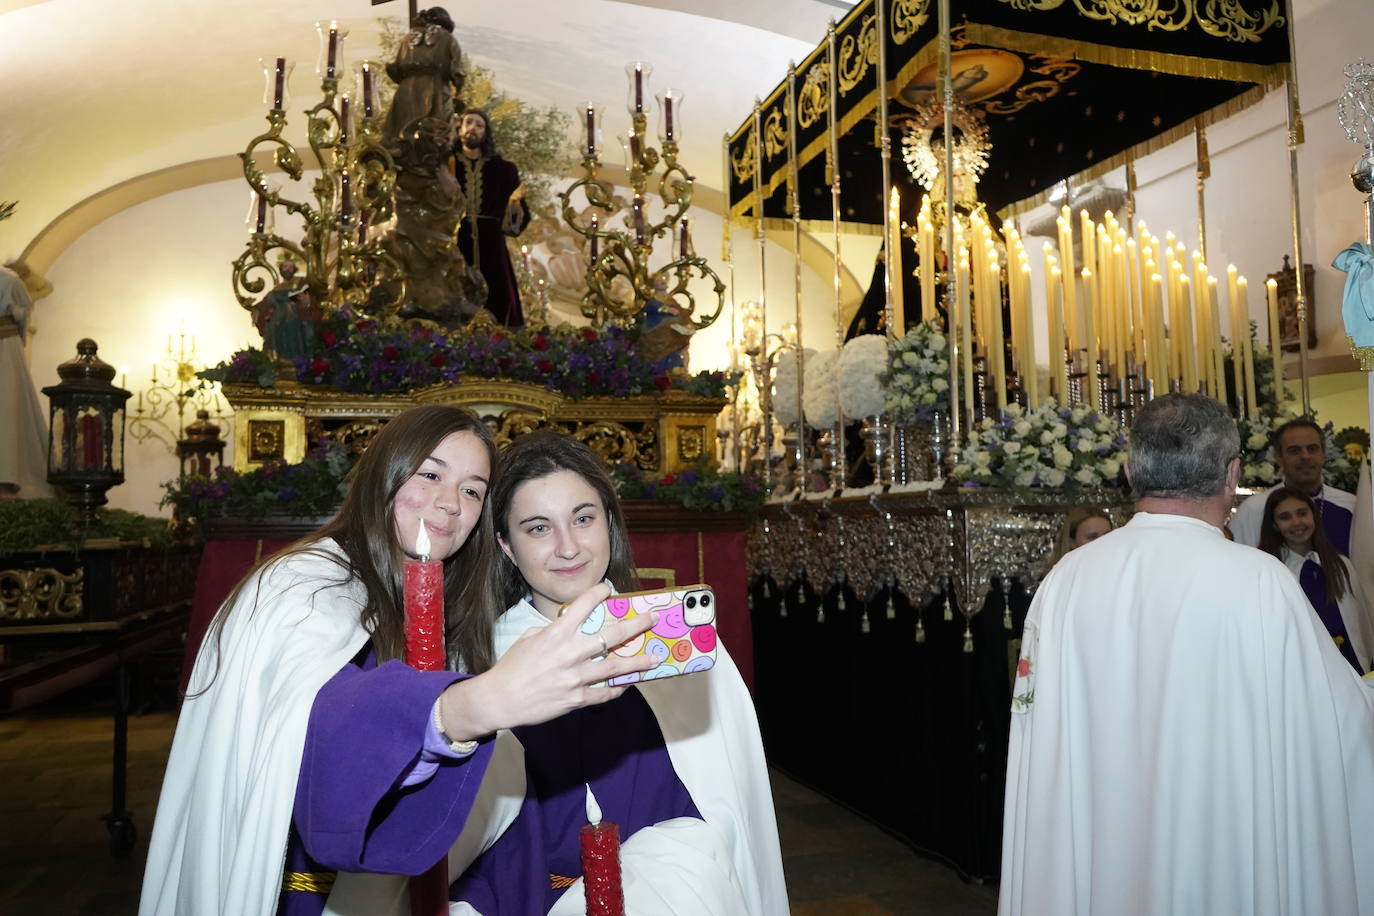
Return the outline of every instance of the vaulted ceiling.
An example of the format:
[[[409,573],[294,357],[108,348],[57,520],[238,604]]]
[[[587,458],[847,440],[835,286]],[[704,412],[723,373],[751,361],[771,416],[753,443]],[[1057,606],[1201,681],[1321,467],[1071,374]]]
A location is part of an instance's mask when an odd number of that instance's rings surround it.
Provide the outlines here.
[[[0,140],[0,200],[20,200],[13,218],[0,223],[0,264],[27,254],[41,272],[71,239],[109,214],[151,196],[198,183],[235,177],[238,152],[264,127],[259,57],[284,55],[297,61],[291,84],[295,111],[309,107],[318,96],[316,20],[336,20],[351,31],[345,48],[348,60],[379,56],[380,17],[405,18],[406,0],[374,5],[368,0],[0,0],[0,84],[6,88]],[[824,35],[827,20],[841,17],[851,4],[844,0],[471,0],[449,4],[461,45],[478,64],[494,71],[500,88],[535,104],[571,108],[589,97],[605,105],[610,131],[623,130],[624,63],[639,58],[654,64],[653,87],[673,86],[686,92],[684,160],[706,186],[719,185],[721,135],[740,121],[757,94],[768,91],[791,58],[799,58]]]

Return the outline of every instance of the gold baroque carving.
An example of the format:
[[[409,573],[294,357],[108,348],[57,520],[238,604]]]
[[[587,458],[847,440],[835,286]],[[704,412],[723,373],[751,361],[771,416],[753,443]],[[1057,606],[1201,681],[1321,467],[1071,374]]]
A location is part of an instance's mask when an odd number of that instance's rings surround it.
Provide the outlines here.
[[[683,426],[678,428],[678,456],[681,461],[687,463],[693,463],[700,459],[706,453],[705,440],[705,426]]]
[[[13,569],[0,570],[0,620],[10,622],[50,619],[69,620],[80,616],[84,610],[83,597],[84,570],[79,569],[69,574],[53,568]]]
[[[1245,9],[1240,0],[1207,0],[1198,15],[1198,22],[1201,29],[1211,36],[1233,41],[1259,42],[1262,35],[1272,27],[1283,25],[1285,21],[1278,0],[1272,0],[1268,9],[1252,14]]]
[[[893,0],[891,9],[892,35],[896,44],[902,45],[920,29],[929,19],[929,8],[930,0]]]
[[[764,122],[764,137],[765,155],[770,158],[786,151],[788,143],[787,133],[783,123],[783,113],[781,108],[773,108],[766,116]]]
[[[754,151],[755,147],[752,128],[741,141],[740,146],[744,151],[743,155],[731,152],[731,165],[736,181],[743,183],[753,179],[755,172],[755,160]]]
[[[864,17],[859,36],[846,35],[841,42],[839,50],[838,85],[842,94],[848,94],[865,76],[870,66],[877,64],[877,38],[875,17],[871,15]]]
[[[285,422],[281,420],[263,420],[249,419],[248,424],[249,454],[247,459],[252,462],[263,462],[271,460],[280,460],[284,458],[285,438]]]
[[[1047,100],[1057,95],[1060,89],[1060,83],[1049,80],[1028,83],[1016,88],[1015,99],[1011,101],[991,101],[984,103],[982,107],[987,113],[999,115],[1013,114],[1034,103]]]
[[[828,69],[823,60],[818,60],[807,72],[798,94],[797,104],[799,125],[804,128],[811,128],[828,110],[828,90],[829,78]]]

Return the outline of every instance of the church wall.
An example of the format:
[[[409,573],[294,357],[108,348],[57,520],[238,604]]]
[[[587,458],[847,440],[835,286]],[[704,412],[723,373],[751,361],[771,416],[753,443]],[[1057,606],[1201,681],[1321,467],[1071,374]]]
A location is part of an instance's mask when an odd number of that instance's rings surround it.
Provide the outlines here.
[[[230,261],[241,251],[246,235],[247,192],[241,180],[197,187],[150,200],[116,214],[82,235],[55,261],[49,274],[55,292],[37,304],[30,365],[37,388],[58,383],[56,365],[75,356],[76,341],[85,336],[97,340],[100,358],[114,366],[127,365],[127,388],[134,392],[149,386],[153,362],[166,356],[168,334],[195,334],[198,362],[211,366],[243,346],[260,341],[245,311],[239,307],[230,290]],[[125,483],[109,491],[110,507],[169,516],[170,510],[158,510],[162,483],[177,476],[180,464],[164,445],[153,440],[140,444],[126,434]],[[232,462],[232,437],[226,428],[221,435],[231,443],[225,454],[226,463]],[[138,395],[129,401],[131,419]],[[189,410],[185,422],[195,420]]]

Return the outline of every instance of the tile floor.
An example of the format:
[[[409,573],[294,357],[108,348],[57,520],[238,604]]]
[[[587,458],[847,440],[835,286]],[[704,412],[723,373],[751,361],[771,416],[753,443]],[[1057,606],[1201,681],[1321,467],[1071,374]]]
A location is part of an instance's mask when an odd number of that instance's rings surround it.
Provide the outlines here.
[[[134,852],[122,862],[112,859],[101,815],[109,808],[110,721],[99,684],[18,714],[0,718],[0,913],[28,916],[122,916],[135,913],[147,838],[174,723],[171,713],[156,712],[130,718],[128,807],[134,812],[140,838]],[[965,885],[949,868],[921,857],[884,832],[781,774],[774,773],[774,791],[793,916],[958,916],[996,913],[996,887]]]

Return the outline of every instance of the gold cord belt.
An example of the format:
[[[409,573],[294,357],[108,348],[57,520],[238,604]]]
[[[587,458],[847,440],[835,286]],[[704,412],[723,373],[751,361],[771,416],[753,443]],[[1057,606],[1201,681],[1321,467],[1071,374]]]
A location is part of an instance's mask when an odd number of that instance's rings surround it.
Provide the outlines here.
[[[282,889],[289,892],[305,892],[326,894],[331,891],[336,879],[336,872],[320,872],[316,873],[302,872],[287,872],[283,874]]]

